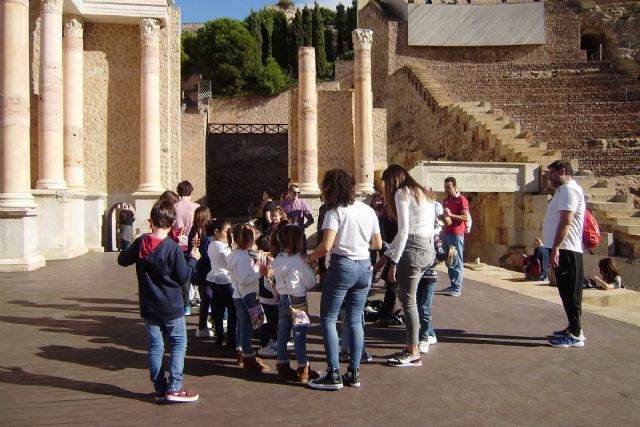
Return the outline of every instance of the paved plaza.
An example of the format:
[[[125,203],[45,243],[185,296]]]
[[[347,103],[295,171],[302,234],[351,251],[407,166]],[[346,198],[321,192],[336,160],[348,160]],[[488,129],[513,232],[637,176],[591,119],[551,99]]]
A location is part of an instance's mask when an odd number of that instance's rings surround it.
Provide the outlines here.
[[[331,392],[315,391],[302,386],[278,383],[275,374],[247,374],[236,366],[231,352],[216,347],[213,341],[193,338],[198,316],[189,317],[189,345],[185,366],[185,384],[200,393],[200,400],[192,404],[154,404],[146,363],[146,334],[138,313],[135,269],[116,266],[116,254],[91,253],[69,261],[48,262],[46,268],[26,273],[8,273],[0,276],[0,334],[3,343],[0,353],[0,426],[65,425],[282,425],[371,425],[375,426],[418,425],[491,426],[513,425],[640,426],[640,361],[637,347],[640,340],[640,327],[585,312],[586,347],[581,349],[556,349],[548,346],[545,335],[566,325],[562,306],[489,285],[478,279],[467,281],[461,298],[435,296],[434,320],[439,341],[423,359],[424,367],[399,369],[381,365],[385,356],[400,348],[405,329],[366,327],[366,345],[375,360],[361,368],[362,387]],[[313,326],[310,331],[309,348],[313,368],[321,369],[325,366],[317,315],[320,293],[310,293]],[[276,361],[267,360],[274,371]],[[446,284],[442,272],[439,285]]]

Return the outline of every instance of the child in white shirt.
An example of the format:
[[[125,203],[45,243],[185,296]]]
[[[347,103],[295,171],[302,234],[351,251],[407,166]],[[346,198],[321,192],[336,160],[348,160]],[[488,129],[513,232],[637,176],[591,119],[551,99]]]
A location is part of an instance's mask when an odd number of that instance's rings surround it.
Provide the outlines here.
[[[307,307],[307,291],[315,286],[316,282],[315,274],[309,265],[305,263],[300,253],[303,247],[303,232],[300,227],[293,225],[287,225],[278,232],[276,237],[282,252],[272,261],[272,268],[275,276],[276,290],[279,295],[279,320],[277,342],[277,361],[278,379],[286,381],[298,381],[305,383],[318,377],[317,372],[311,371],[306,352],[306,327],[293,327],[293,321],[291,310],[291,305]],[[294,346],[298,366],[296,371],[291,368],[286,344],[293,328]]]
[[[233,236],[236,247],[227,258],[229,274],[233,290],[233,301],[236,309],[237,321],[237,331],[236,338],[242,349],[242,363],[245,370],[257,372],[265,372],[270,369],[258,358],[253,350],[251,341],[253,332],[253,326],[248,309],[258,305],[257,296],[260,277],[268,275],[268,267],[257,263],[250,257],[249,252],[253,247],[255,242],[254,227],[247,224],[240,224],[234,227]]]

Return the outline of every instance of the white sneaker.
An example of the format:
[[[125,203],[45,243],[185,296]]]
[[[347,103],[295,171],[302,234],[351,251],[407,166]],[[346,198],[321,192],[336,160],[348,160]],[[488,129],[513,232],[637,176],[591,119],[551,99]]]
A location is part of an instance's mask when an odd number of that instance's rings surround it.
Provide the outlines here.
[[[213,331],[211,329],[207,328],[202,328],[204,329],[197,329],[196,332],[195,336],[198,338],[206,338],[213,337],[214,335]]]
[[[429,352],[429,342],[427,341],[420,341],[419,346],[419,350],[421,354],[425,354]]]
[[[226,333],[227,331],[227,320],[225,319],[223,319],[223,328]]]
[[[287,342],[287,348],[293,348],[294,346],[294,342],[290,340],[290,341]]]
[[[212,323],[208,320],[207,321],[207,328],[212,329],[213,327]]]
[[[264,347],[261,347],[258,351],[258,355],[262,356],[263,357],[276,357],[277,355],[277,350],[274,348],[268,345]]]
[[[437,337],[434,335],[429,335],[427,341],[429,345],[432,345],[437,344]]]

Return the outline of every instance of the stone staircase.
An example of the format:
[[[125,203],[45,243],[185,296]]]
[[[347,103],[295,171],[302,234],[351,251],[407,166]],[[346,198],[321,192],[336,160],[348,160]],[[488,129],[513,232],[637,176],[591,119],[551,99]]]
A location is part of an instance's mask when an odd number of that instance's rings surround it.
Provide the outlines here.
[[[581,171],[574,177],[584,190],[587,206],[598,222],[603,233],[613,233],[613,243],[615,247],[615,255],[635,259],[640,258],[640,210],[634,208],[632,194],[616,194],[614,184],[604,179],[596,179],[592,173],[585,171]]]
[[[465,130],[467,148],[477,156],[479,149],[491,152],[491,160],[500,160],[504,162],[538,163],[542,170],[546,170],[547,165],[562,156],[561,150],[549,150],[545,143],[534,143],[531,132],[522,132],[519,122],[513,120],[500,109],[493,108],[489,102],[454,102],[428,70],[416,65],[406,65],[403,70],[429,106],[433,108],[445,108]],[[616,255],[635,259],[640,258],[640,210],[634,209],[632,195],[616,194],[614,184],[604,179],[596,179],[593,174],[587,171],[580,171],[575,177],[584,190],[587,206],[599,223],[603,232],[612,234]]]

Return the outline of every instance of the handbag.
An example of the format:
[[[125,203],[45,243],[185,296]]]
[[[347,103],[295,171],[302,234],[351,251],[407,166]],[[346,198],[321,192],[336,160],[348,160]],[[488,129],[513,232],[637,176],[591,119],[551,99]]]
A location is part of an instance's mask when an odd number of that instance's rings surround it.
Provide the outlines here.
[[[247,305],[247,310],[249,314],[254,331],[255,330],[260,329],[263,324],[266,323],[266,318],[265,313],[261,304],[261,303],[257,302],[256,304],[250,308]],[[246,307],[246,302],[245,305]]]
[[[302,328],[310,326],[311,323],[307,313],[308,311],[308,302],[303,302],[305,303],[293,304],[290,305],[290,311],[292,320],[292,324],[293,328]]]

